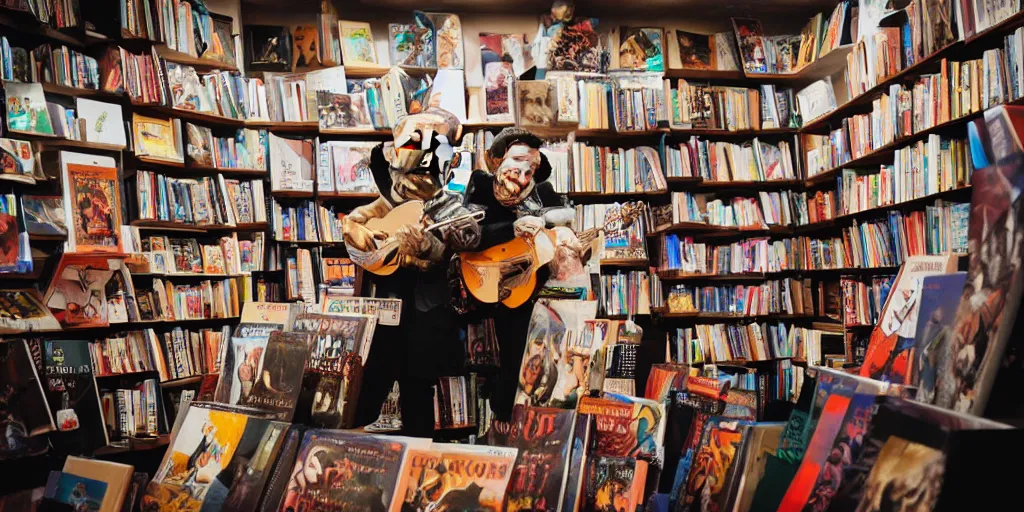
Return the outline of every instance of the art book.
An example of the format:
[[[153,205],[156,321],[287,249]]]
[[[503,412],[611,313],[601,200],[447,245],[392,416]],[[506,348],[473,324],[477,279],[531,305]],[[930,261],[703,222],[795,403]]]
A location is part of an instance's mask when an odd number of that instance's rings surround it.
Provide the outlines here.
[[[351,129],[355,128],[373,130],[373,125],[367,102],[366,93],[355,93],[351,94],[333,93],[321,91],[317,93],[317,108],[320,129]]]
[[[524,126],[553,126],[558,122],[556,91],[552,83],[545,80],[519,80],[515,82],[517,119],[517,125]]]
[[[622,27],[620,30],[619,67],[625,69],[651,71],[665,71],[664,35],[662,28],[646,28]]]
[[[697,34],[680,30],[676,30],[676,37],[678,42],[681,65],[683,69],[691,69],[712,70],[717,69],[717,58],[714,35]]]
[[[759,20],[747,18],[731,18],[739,50],[743,63],[743,70],[748,73],[768,73],[763,30]]]
[[[0,460],[12,459],[44,453],[47,448],[46,437],[41,435],[57,430],[46,398],[43,387],[43,381],[32,358],[28,343],[24,340],[12,339],[0,344],[0,415],[5,418],[7,442],[0,445]]]
[[[914,341],[913,358],[907,382],[917,388],[916,400],[925,403],[932,403],[938,395],[953,396],[956,390],[951,388],[956,372],[956,354],[954,350],[955,339],[953,335],[952,327],[962,296],[959,290],[964,290],[967,275],[964,271],[949,274],[926,276],[921,281],[920,302],[917,326]]]
[[[176,162],[183,162],[183,153],[179,136],[180,126],[177,119],[163,118],[156,118],[145,116],[135,113],[133,117],[133,144],[135,155]]]
[[[44,93],[40,83],[5,82],[4,87],[7,99],[6,108],[7,128],[11,130],[46,135],[54,135],[54,128],[50,118]]]
[[[86,141],[124,147],[127,143],[121,105],[101,102],[84,98],[76,98],[76,111],[78,119],[85,120],[85,131],[84,136]]]
[[[105,288],[114,272],[114,268],[106,256],[65,253],[61,258],[43,301],[63,327],[104,327],[108,325],[107,303]]]
[[[372,65],[378,64],[377,54],[369,23],[341,20],[338,23],[342,56],[344,60],[344,65],[349,66]]]
[[[585,395],[589,389],[589,370],[593,356],[604,346],[604,336],[596,335],[591,321],[596,317],[597,301],[559,300],[540,300],[535,303],[531,317],[515,400],[516,404],[539,406],[573,408],[579,398]]]
[[[246,404],[256,384],[257,380],[262,378],[262,367],[269,337],[232,337],[228,342],[223,344],[221,360],[221,377],[218,381],[214,397],[214,401],[231,405]]]
[[[64,202],[65,222],[69,229],[67,247],[68,252],[96,252],[117,253],[121,252],[120,236],[121,224],[120,192],[117,165],[113,158],[61,151],[60,158],[64,187]]]
[[[66,236],[68,232],[65,221],[66,217],[62,196],[45,196],[23,195],[21,199],[21,210],[25,220],[26,230],[30,235],[55,236]]]
[[[293,474],[303,474],[303,480],[292,479],[288,486],[278,510],[320,510],[327,511],[360,510],[366,511],[386,510],[396,496],[396,491],[406,450],[406,443],[391,438],[357,434],[339,431],[311,430],[306,432],[294,466]],[[333,468],[345,468],[346,473],[342,476]]]
[[[270,143],[270,167],[273,191],[298,191],[313,192],[313,140],[284,138],[271,133],[269,137]]]
[[[435,443],[428,449],[408,449],[402,467],[400,480],[389,511],[398,512],[405,510],[432,510],[446,507],[452,510],[501,510],[508,484],[512,476],[518,450],[514,448]]]
[[[352,141],[330,141],[321,146],[321,152],[327,151],[330,164],[328,168],[333,170],[334,191],[340,193],[373,193],[378,191],[370,169],[370,156],[375,143]]]
[[[432,23],[435,32],[434,36],[436,52],[436,67],[440,70],[461,70],[465,68],[464,49],[461,20],[458,15],[442,13],[427,13],[426,15]]]
[[[283,443],[288,424],[249,416],[238,412],[191,404],[175,426],[171,443],[151,482],[147,486],[141,501],[141,510],[164,510],[187,511],[212,510],[255,510],[275,459]]]
[[[546,69],[552,71],[569,71],[598,73],[602,71],[602,52],[597,30],[597,18],[580,18],[570,23],[560,24],[556,32],[552,35],[547,55],[548,60]]]
[[[273,412],[278,420],[290,422],[294,413],[300,389],[309,348],[310,335],[306,333],[274,331],[270,336],[263,352],[263,358],[256,381],[251,390],[241,402],[243,405]]]
[[[52,500],[72,506],[79,510],[92,510],[99,511],[107,493],[107,483],[97,480],[58,471],[51,471],[47,480],[44,496]]]
[[[506,512],[541,510],[562,510],[562,500],[566,486],[575,424],[576,411],[550,408],[532,407],[516,405],[513,413],[512,424],[508,445],[519,449],[507,491],[505,507]]]
[[[32,184],[36,183],[36,179],[43,176],[36,174],[35,161],[35,155],[31,143],[26,141],[6,138],[0,138],[0,179]]]
[[[590,460],[587,467],[586,484],[586,500],[580,511],[585,512],[598,512],[611,510],[624,511],[638,510],[644,498],[643,494],[647,472],[648,462],[625,457],[598,456]]]
[[[93,373],[88,344],[77,341],[45,340],[31,340],[30,350],[43,354],[41,360],[33,360],[45,381],[44,393],[57,429],[61,434],[50,437],[50,442],[61,449],[72,449],[76,452],[89,453],[108,444],[109,440],[97,386]]]
[[[921,279],[930,275],[947,274],[956,270],[956,256],[947,254],[940,256],[912,256],[906,259],[881,310],[879,322],[872,331],[864,361],[859,373],[861,376],[898,384],[908,383],[907,379],[910,366],[914,358],[914,338],[916,334],[921,288]]]
[[[404,24],[389,24],[389,48],[392,66],[426,67],[431,68],[436,66],[435,28],[432,21],[422,12],[414,11],[414,23]]]

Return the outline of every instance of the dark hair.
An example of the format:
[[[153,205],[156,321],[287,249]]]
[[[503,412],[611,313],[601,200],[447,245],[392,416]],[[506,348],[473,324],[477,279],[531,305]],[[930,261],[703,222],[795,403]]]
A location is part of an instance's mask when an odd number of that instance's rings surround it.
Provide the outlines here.
[[[489,150],[490,156],[495,159],[499,160],[503,158],[510,147],[516,144],[525,144],[531,148],[536,149],[540,149],[543,144],[542,140],[538,137],[525,129],[517,127],[506,127],[496,135]],[[541,161],[534,173],[534,182],[539,183],[546,181],[550,176],[552,168],[546,156],[541,152]]]

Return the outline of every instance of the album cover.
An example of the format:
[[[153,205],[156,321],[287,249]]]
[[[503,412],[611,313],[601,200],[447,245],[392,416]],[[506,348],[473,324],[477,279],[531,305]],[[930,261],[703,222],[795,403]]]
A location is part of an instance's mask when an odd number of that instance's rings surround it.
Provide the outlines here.
[[[376,49],[373,38],[370,23],[342,20],[338,22],[339,28],[342,57],[346,66],[373,65],[378,64]]]
[[[114,46],[109,46],[103,51],[103,55],[98,59],[100,78],[101,76],[101,90],[118,95],[124,94],[125,89],[121,53],[121,48]]]
[[[246,38],[246,62],[245,69],[249,71],[281,71],[286,72],[291,71],[291,52],[292,46],[289,28],[282,26],[252,25],[244,25],[244,31]]]
[[[142,498],[141,510],[199,511],[204,510],[255,510],[275,459],[280,450],[288,427],[286,423],[256,418],[228,410],[217,410],[192,404],[181,418],[170,446]]]
[[[85,120],[85,131],[84,136],[86,141],[125,147],[127,143],[121,105],[96,101],[85,98],[76,98],[77,118]]]
[[[310,333],[274,331],[267,341],[255,383],[250,391],[241,401],[243,405],[273,412],[278,420],[290,422],[294,413],[303,378],[303,374],[309,349]],[[241,371],[235,374],[241,376]]]
[[[665,71],[665,59],[663,30],[659,28],[647,28],[623,27],[620,30],[619,66],[624,69],[651,71]]]
[[[456,14],[428,13],[427,16],[430,20],[435,30],[436,60],[438,70],[448,69],[461,70],[465,67],[461,20]]]
[[[555,91],[551,83],[545,80],[517,80],[515,84],[518,118],[517,124],[521,126],[553,126],[557,123],[556,100]]]
[[[566,485],[575,424],[576,412],[570,409],[527,407],[518,404],[513,413],[511,434],[508,445],[519,449],[513,472],[518,475],[534,475],[532,479],[516,478],[511,481],[507,490],[505,512],[542,510],[561,510],[561,502]]]
[[[676,30],[676,35],[679,46],[680,58],[683,69],[693,69],[712,70],[717,69],[717,64],[715,44],[715,39],[714,35],[697,34],[680,30]]]
[[[5,82],[4,87],[7,100],[6,110],[7,126],[9,130],[21,131],[46,135],[51,135],[55,133],[50,119],[44,92],[40,83],[31,83]]]
[[[319,430],[309,430],[305,434],[292,472],[316,476],[300,482],[296,480],[290,481],[279,510],[356,510],[365,511],[386,510],[394,498],[406,447],[405,443],[387,438],[339,431]],[[332,468],[347,468],[349,478],[328,478],[328,471]]]
[[[585,488],[586,493],[584,506],[580,510],[584,512],[596,512],[612,510],[621,511],[637,510],[645,497],[642,495],[646,478],[646,462],[626,457],[617,457],[599,456],[590,459],[587,465]]]
[[[764,41],[764,33],[759,20],[747,18],[731,18],[739,50],[739,54],[742,58],[744,71],[748,73],[768,73]]]

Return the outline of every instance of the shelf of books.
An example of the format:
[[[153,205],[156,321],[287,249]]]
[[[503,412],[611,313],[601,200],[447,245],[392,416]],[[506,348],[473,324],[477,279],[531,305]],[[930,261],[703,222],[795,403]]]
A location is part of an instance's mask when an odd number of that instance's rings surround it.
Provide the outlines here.
[[[83,491],[98,510],[504,509],[617,510],[866,510],[908,499],[897,493],[914,488],[916,508],[960,510],[1009,491],[978,483],[963,469],[1024,432],[987,418],[1019,419],[1019,399],[992,383],[1020,377],[1004,357],[1022,348],[1008,320],[1020,300],[1019,184],[1023,183],[1024,13],[1011,1],[798,2],[783,7],[741,0],[739,12],[762,12],[763,20],[733,17],[729,32],[700,33],[700,8],[686,15],[685,29],[620,24],[634,13],[604,1],[600,33],[586,5],[546,13],[536,32],[465,34],[470,26],[505,30],[495,13],[398,12],[392,0],[345,10],[343,21],[331,1],[296,26],[237,24],[222,9],[248,20],[300,19],[287,5],[166,0],[36,0],[0,6],[0,74],[5,102],[0,143],[0,282],[0,396],[10,446],[0,447],[0,467],[42,456],[3,490],[40,489],[40,509],[74,508]],[[507,211],[514,222],[539,197],[545,229],[499,228],[533,240],[515,259],[500,259],[520,238],[485,251],[441,246],[463,244],[420,203],[392,204],[400,194],[420,192],[421,168],[406,176],[410,155],[446,180],[434,198],[486,196],[483,239]],[[533,133],[551,173],[530,201],[511,208],[501,199],[491,151],[497,133],[511,126]],[[441,140],[422,156],[404,137],[403,117],[438,107],[462,121],[459,140]],[[407,256],[406,230],[425,226],[424,258]],[[353,478],[324,480],[338,466]],[[510,12],[531,7],[495,0]],[[223,477],[245,465],[245,479]],[[476,178],[495,180],[481,191]]]

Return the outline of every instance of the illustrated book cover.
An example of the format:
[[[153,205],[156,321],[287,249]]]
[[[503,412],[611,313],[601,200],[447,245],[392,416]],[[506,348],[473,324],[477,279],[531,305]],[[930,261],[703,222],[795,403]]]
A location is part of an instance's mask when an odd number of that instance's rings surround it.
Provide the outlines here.
[[[597,301],[553,300],[540,300],[535,303],[527,333],[527,341],[521,365],[515,403],[534,406],[572,408],[589,389],[589,371],[593,355],[603,347],[605,336],[595,332],[593,323],[587,324],[596,317]]]

